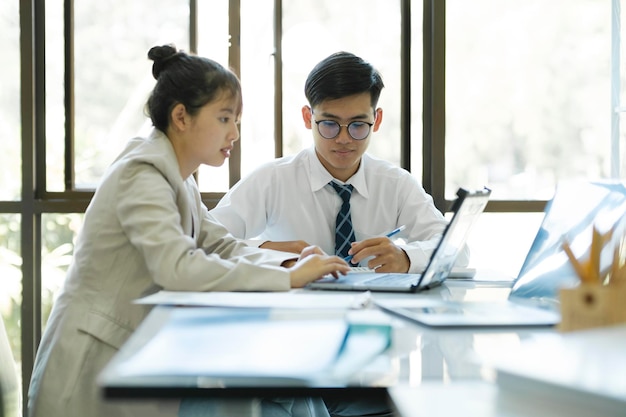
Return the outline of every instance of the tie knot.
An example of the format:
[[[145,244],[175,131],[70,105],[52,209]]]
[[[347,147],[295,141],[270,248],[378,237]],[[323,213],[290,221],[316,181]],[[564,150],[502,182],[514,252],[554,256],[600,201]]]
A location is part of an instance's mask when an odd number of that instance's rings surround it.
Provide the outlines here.
[[[353,190],[353,186],[349,184],[343,185],[337,183],[333,181],[332,181],[328,184],[332,185],[332,186],[342,199],[345,202],[349,201],[351,194]]]

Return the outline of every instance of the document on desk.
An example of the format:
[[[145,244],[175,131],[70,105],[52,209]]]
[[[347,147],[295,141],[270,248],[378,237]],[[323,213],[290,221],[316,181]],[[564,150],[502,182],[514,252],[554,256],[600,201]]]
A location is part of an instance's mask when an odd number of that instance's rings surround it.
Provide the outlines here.
[[[321,294],[317,293],[277,292],[210,292],[161,291],[134,301],[138,304],[196,306],[230,307],[243,308],[275,308],[298,309],[358,309],[371,306],[371,293],[367,291],[359,293],[333,293]]]
[[[141,349],[116,365],[115,373],[119,379],[130,378],[170,378],[191,377],[206,385],[227,386],[253,386],[257,384],[303,384],[331,382],[344,379],[370,361],[388,347],[390,336],[389,331],[373,332],[364,332],[362,323],[357,326],[356,337],[350,338],[350,324],[343,318],[320,318],[274,319],[269,312],[246,309],[199,308],[178,308],[158,333]],[[351,356],[348,361],[341,359],[345,348]],[[359,351],[368,355],[355,362]]]
[[[623,350],[626,345],[626,325],[619,325],[567,333],[538,334],[524,341],[519,348],[502,354],[492,359],[497,371],[497,381],[501,392],[514,392],[518,395],[526,394],[534,403],[543,399],[577,404],[581,410],[587,410],[586,415],[624,416],[626,409],[626,357]]]

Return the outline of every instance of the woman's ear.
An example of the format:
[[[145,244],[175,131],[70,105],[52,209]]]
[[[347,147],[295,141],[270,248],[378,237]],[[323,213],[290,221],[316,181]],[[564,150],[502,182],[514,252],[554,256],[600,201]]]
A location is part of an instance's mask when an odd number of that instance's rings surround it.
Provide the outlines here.
[[[177,103],[174,107],[171,112],[171,120],[172,128],[178,131],[183,131],[187,128],[188,115],[185,106],[181,103]]]

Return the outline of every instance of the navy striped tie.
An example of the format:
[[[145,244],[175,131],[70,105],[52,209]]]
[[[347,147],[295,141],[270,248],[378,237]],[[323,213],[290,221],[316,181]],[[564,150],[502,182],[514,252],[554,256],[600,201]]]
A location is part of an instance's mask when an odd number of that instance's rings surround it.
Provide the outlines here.
[[[348,250],[351,248],[351,243],[355,241],[355,236],[350,213],[350,199],[353,188],[353,185],[341,185],[333,181],[329,182],[342,199],[343,202],[336,219],[335,236],[335,255],[345,258],[348,254]]]

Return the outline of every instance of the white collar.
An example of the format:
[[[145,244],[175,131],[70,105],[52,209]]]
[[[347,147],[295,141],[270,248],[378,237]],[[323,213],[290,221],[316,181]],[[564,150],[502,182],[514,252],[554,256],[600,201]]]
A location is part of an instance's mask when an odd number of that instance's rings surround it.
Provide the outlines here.
[[[338,183],[343,184],[351,184],[358,193],[366,198],[369,196],[367,184],[365,176],[365,171],[368,157],[367,154],[363,154],[360,165],[356,173],[344,183],[331,175],[322,164],[319,159],[315,150],[315,146],[312,146],[305,151],[308,157],[308,165],[310,177],[311,191],[314,193],[326,186],[329,182],[333,180]]]

